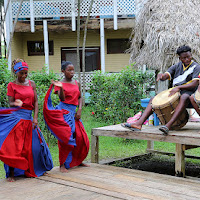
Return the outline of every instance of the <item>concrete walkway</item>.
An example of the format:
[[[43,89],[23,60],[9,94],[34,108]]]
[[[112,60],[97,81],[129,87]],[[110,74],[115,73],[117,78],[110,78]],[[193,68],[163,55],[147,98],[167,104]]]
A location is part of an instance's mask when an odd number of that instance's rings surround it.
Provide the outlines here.
[[[147,172],[116,167],[104,165],[92,164],[90,167],[79,167],[69,170],[69,172],[64,174],[59,172],[59,168],[55,167],[49,174],[48,176],[44,176],[37,178],[18,178],[16,182],[10,183],[4,179],[0,181],[0,199],[5,200],[55,200],[97,200],[131,199],[142,200],[152,199],[159,200],[169,199],[170,200],[200,200],[200,181],[186,178],[181,178]]]

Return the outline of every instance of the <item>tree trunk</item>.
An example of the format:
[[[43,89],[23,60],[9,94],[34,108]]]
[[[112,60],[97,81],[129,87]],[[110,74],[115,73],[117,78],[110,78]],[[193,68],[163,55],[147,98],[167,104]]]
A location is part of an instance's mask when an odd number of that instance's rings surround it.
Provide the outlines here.
[[[80,47],[80,0],[78,0],[78,9],[77,24],[77,61],[78,75],[78,80],[81,85],[80,69],[80,55],[79,51]]]
[[[83,105],[85,105],[85,50],[86,42],[87,32],[87,28],[89,20],[90,15],[92,8],[94,0],[91,0],[90,2],[90,6],[89,8],[87,17],[85,25],[84,34],[83,44],[82,55],[82,64],[83,80],[83,84],[82,82],[83,86],[82,84],[83,88]]]

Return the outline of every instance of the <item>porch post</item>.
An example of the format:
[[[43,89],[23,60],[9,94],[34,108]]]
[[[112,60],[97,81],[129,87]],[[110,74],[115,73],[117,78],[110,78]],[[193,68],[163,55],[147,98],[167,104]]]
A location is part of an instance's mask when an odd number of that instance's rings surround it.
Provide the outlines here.
[[[32,33],[35,32],[35,28],[34,17],[34,7],[33,0],[30,0],[30,17],[31,31]]]
[[[5,21],[6,37],[5,35],[6,39],[6,49],[8,49],[9,44],[10,40],[10,36],[11,28],[10,30],[11,25],[10,20],[10,8],[11,8],[9,5],[7,12],[5,20]],[[10,47],[9,53],[9,57],[7,58],[8,60],[8,69],[11,70],[11,61],[12,63],[11,56],[11,49]],[[8,4],[8,0],[4,0],[4,8],[6,8]],[[8,54],[8,52],[5,53]],[[11,2],[10,3],[11,5]]]
[[[48,33],[47,20],[43,20],[43,28],[44,42],[45,59],[45,64],[47,69],[46,73],[47,72],[48,75],[49,73],[49,50],[48,37]]]
[[[113,0],[114,2],[114,30],[117,30],[118,29],[117,24],[117,4],[118,0]]]
[[[72,31],[76,31],[76,23],[75,10],[75,0],[72,0],[71,4],[72,6]]]
[[[105,72],[105,43],[104,28],[104,19],[100,19],[100,33],[101,47],[101,70],[104,74]]]

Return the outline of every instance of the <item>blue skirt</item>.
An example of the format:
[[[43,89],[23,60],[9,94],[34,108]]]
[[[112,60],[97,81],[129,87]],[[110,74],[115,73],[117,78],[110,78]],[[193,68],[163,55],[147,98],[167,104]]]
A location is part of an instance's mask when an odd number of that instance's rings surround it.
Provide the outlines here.
[[[32,110],[20,109],[16,110],[16,108],[2,109],[1,107],[0,112],[0,160],[4,162],[4,166],[6,173],[6,177],[8,177],[10,173],[9,168],[10,167],[14,168],[14,176],[19,176],[24,175],[28,177],[37,177],[43,175],[47,171],[51,170],[53,167],[53,163],[51,155],[49,149],[41,132],[39,127],[33,128],[32,119]]]

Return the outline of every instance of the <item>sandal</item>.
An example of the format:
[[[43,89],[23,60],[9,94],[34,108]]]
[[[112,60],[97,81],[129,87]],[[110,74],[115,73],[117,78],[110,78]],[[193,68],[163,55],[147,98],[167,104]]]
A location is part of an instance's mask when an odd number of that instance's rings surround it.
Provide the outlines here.
[[[131,123],[124,123],[126,124],[121,124],[121,126],[130,130],[135,131],[140,131],[142,130],[137,128],[131,127]]]
[[[164,126],[162,126],[158,129],[163,132],[163,135],[168,135],[169,130],[168,127]]]

